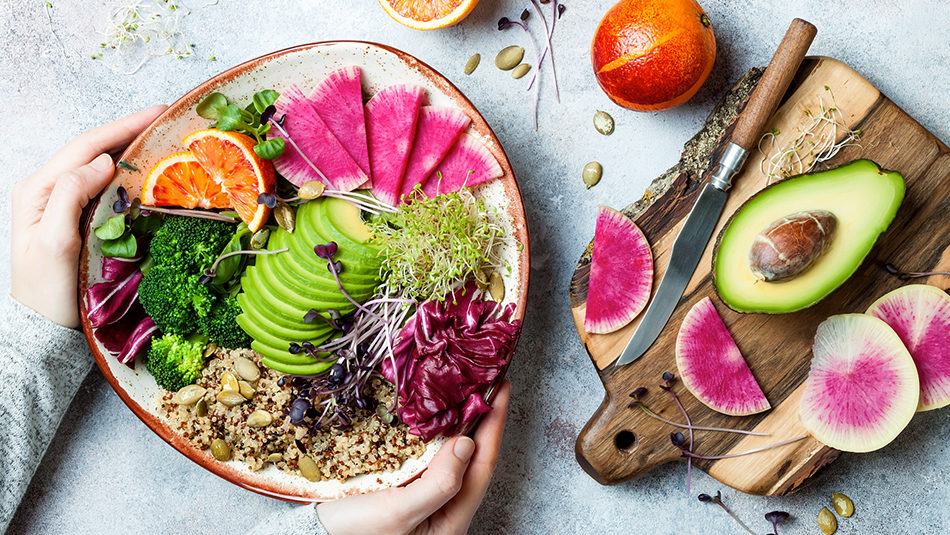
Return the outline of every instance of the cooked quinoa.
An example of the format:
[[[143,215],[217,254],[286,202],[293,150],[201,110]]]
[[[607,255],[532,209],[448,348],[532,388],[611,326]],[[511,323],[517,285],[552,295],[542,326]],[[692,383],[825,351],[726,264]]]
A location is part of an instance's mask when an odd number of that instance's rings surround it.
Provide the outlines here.
[[[361,474],[397,470],[408,457],[420,457],[426,448],[421,438],[410,434],[404,424],[393,426],[385,423],[375,411],[363,411],[354,417],[351,426],[344,430],[329,428],[314,432],[304,427],[290,424],[286,413],[296,394],[289,382],[283,386],[276,385],[281,374],[262,365],[259,354],[247,349],[231,350],[219,349],[211,357],[196,385],[206,390],[202,393],[191,386],[193,395],[200,394],[200,399],[190,400],[190,404],[178,403],[175,392],[164,392],[159,401],[160,411],[180,433],[201,449],[209,449],[215,439],[223,439],[230,448],[230,459],[244,461],[250,469],[256,471],[271,463],[281,470],[302,476],[297,464],[304,454],[315,461],[321,479],[345,480]],[[370,381],[371,395],[383,406],[393,402],[394,389],[391,384],[380,378]],[[234,362],[246,358],[258,368],[259,379],[246,382]],[[237,392],[224,387],[242,383],[246,394],[250,394],[249,385],[254,391],[249,400],[236,397]],[[254,412],[257,423],[271,419],[269,424],[255,428],[248,424],[248,417]],[[239,401],[237,405],[229,406],[217,398],[229,402]]]

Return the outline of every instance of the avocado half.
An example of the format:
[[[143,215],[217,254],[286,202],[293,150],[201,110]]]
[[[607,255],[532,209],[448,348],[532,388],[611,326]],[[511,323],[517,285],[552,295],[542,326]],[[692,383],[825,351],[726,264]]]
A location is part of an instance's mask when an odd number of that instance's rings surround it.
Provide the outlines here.
[[[874,161],[858,160],[829,170],[792,177],[767,187],[746,201],[729,220],[718,237],[713,257],[713,280],[717,293],[726,305],[739,312],[789,313],[806,308],[818,302],[842,284],[856,271],[879,237],[890,225],[904,197],[905,185],[900,173],[881,169]],[[827,210],[837,217],[838,227],[826,252],[805,271],[787,280],[767,282],[754,276],[749,264],[749,253],[756,235],[776,220],[794,213],[813,210]]]

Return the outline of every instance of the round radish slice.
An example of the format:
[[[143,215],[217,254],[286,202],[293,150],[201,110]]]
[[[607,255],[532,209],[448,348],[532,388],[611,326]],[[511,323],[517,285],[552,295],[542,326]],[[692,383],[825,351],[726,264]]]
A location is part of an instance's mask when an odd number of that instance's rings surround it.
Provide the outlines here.
[[[735,416],[745,416],[770,409],[770,405],[732,337],[708,296],[695,304],[686,315],[677,336],[675,354],[677,367],[686,388],[700,401],[717,412]]]
[[[587,333],[610,333],[622,327],[634,319],[645,307],[650,297],[653,279],[653,260],[650,246],[641,230],[625,215],[608,207],[601,206],[598,213],[593,243],[584,328]]]
[[[872,304],[866,313],[884,321],[897,333],[915,362],[920,381],[920,398],[917,410],[924,411],[947,406],[950,402],[950,296],[945,292],[931,285],[915,284],[899,288],[885,295]]]
[[[800,418],[805,427],[817,440],[835,449],[852,452],[869,452],[887,445],[906,427],[916,410],[920,390],[917,371],[910,354],[896,333],[882,320],[862,314],[844,314],[830,317],[819,325],[812,350],[813,356],[800,407]]]

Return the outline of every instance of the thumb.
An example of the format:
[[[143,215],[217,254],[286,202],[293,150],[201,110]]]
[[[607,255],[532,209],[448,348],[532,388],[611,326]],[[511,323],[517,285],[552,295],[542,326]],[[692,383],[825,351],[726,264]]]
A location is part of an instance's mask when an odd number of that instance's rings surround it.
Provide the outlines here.
[[[42,223],[48,233],[54,233],[73,230],[77,229],[83,208],[93,198],[108,184],[114,173],[113,159],[107,154],[103,153],[87,164],[73,170],[67,171],[57,177],[42,217]]]
[[[470,460],[475,449],[475,442],[467,436],[460,436],[442,446],[421,477],[400,490],[400,500],[407,514],[412,517],[409,522],[415,526],[433,514],[459,493]]]

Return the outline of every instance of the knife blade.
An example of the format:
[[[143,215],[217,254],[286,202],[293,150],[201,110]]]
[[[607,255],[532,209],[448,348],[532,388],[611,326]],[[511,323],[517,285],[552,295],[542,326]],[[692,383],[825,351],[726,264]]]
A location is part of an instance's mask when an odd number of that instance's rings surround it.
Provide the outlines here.
[[[811,23],[796,18],[792,22],[762,77],[754,90],[744,111],[739,115],[730,141],[718,162],[707,174],[709,181],[704,187],[675,240],[670,255],[669,265],[643,318],[616,363],[616,368],[637,360],[651,347],[668,322],[699,262],[724,208],[732,178],[741,168],[751,147],[757,140],[768,119],[774,112],[800,65],[817,31]]]

